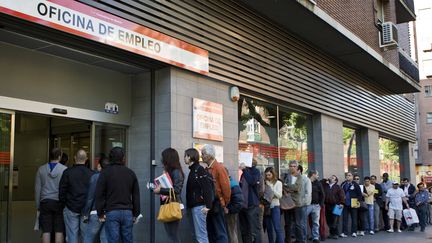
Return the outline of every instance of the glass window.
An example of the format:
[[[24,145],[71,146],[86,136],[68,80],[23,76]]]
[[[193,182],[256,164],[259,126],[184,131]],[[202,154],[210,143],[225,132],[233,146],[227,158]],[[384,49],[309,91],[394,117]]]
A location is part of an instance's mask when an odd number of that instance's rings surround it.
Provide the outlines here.
[[[432,112],[428,112],[430,113],[427,113],[427,123],[432,123]]]
[[[425,89],[425,96],[432,96],[432,86],[430,85],[428,85],[424,87]]]
[[[399,150],[399,146],[398,142],[383,138],[379,138],[379,151],[380,165],[380,169],[381,175],[386,172],[389,174],[389,179],[391,180],[395,180],[399,181],[400,179],[400,167]]]
[[[279,135],[280,157],[280,168],[281,174],[288,173],[289,165],[288,165],[290,160],[295,160],[299,161],[299,164],[302,165],[304,173],[308,171],[308,163],[309,159],[308,148],[309,122],[308,116],[292,111],[282,109],[279,113]]]
[[[246,97],[241,97],[239,101],[239,151],[243,151],[253,153],[253,157],[257,160],[258,164],[257,167],[260,171],[264,171],[266,167],[271,166],[277,167],[278,163],[278,147],[277,124],[277,106],[275,105],[253,99]]]
[[[432,151],[432,139],[428,139],[428,150],[431,151]]]
[[[253,153],[253,157],[258,161],[258,169],[262,171],[269,166],[273,166],[282,174],[288,172],[288,164],[290,160],[296,160],[304,167],[304,174],[308,169],[308,164],[311,159],[309,147],[312,140],[310,130],[312,120],[309,116],[272,104],[247,97],[241,96],[239,103],[239,151],[248,152]]]
[[[384,21],[384,17],[383,4],[382,0],[375,0],[374,8],[375,14],[375,20],[377,24],[382,24]]]
[[[356,142],[357,136],[357,130],[345,127],[343,129],[344,157],[344,171],[346,172],[350,172],[354,174],[359,174],[359,165],[357,159],[357,146]]]
[[[93,168],[97,168],[97,165],[101,156],[108,156],[111,149],[115,147],[121,147],[125,149],[127,148],[126,143],[127,139],[126,134],[127,129],[125,127],[113,125],[105,124],[99,124],[95,123],[95,131],[94,148],[95,154],[93,164]],[[126,162],[127,164],[127,157]]]

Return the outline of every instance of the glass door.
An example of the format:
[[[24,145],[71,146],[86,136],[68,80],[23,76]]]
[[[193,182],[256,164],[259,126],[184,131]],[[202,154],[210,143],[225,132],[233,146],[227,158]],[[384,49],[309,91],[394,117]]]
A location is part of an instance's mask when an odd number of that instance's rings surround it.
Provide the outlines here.
[[[126,150],[127,149],[126,145],[127,141],[127,127],[123,126],[113,125],[109,124],[97,123],[93,123],[92,135],[93,139],[92,138],[93,143],[92,150],[93,159],[92,168],[97,168],[98,163],[101,156],[108,156],[111,149],[115,147],[121,147]]]
[[[10,238],[9,233],[11,232],[10,227],[10,209],[12,196],[12,192],[13,184],[16,183],[14,176],[13,163],[13,155],[14,114],[15,113],[11,112],[0,110],[0,243],[10,242]]]

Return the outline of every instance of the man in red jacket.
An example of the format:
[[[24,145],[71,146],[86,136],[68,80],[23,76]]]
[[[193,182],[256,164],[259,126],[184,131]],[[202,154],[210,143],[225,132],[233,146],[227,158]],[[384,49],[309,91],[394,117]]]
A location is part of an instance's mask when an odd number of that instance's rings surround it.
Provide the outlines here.
[[[226,207],[230,201],[231,191],[229,177],[223,165],[218,162],[215,157],[215,149],[213,145],[206,144],[201,150],[202,159],[204,163],[208,164],[208,171],[212,174],[215,184],[216,198],[213,204],[212,208],[209,212],[207,216],[207,228],[210,242],[223,243],[228,243],[228,236],[225,224],[224,213]]]
[[[340,215],[333,214],[333,209],[336,207],[343,207],[345,201],[345,197],[344,193],[342,189],[338,184],[338,178],[333,174],[329,179],[328,185],[324,187],[325,197],[326,218],[330,233],[330,238],[337,239],[339,235],[338,228]]]

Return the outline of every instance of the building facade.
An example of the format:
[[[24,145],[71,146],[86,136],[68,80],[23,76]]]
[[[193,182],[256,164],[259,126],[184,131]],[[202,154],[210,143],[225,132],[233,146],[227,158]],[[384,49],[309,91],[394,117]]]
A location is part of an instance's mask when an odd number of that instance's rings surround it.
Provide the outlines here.
[[[432,19],[432,4],[430,1],[418,0],[416,3],[416,13],[418,17],[416,23],[417,54],[417,58],[419,65],[421,91],[416,96],[417,120],[418,147],[417,160],[418,179],[420,180],[422,176],[426,176],[431,177],[432,165],[432,32],[429,27],[429,24]]]
[[[166,242],[163,226],[155,220],[160,201],[144,186],[163,172],[159,153],[168,146],[177,149],[181,157],[185,149],[209,143],[216,146],[218,159],[229,169],[231,176],[237,176],[239,161],[254,157],[258,160],[260,169],[274,165],[281,175],[286,172],[289,160],[298,160],[307,169],[316,169],[324,176],[336,175],[341,178],[349,170],[361,175],[391,173],[392,178],[415,176],[412,148],[415,141],[414,104],[400,94],[416,92],[420,89],[415,66],[409,56],[409,46],[403,37],[407,31],[406,24],[414,19],[412,1],[343,1],[309,1],[305,0],[275,1],[91,1],[39,0],[23,1],[1,0],[0,5],[0,112],[1,116],[0,163],[0,242],[28,242],[39,237],[32,229],[34,221],[34,175],[38,166],[46,162],[49,148],[60,147],[71,156],[79,147],[89,151],[91,166],[95,166],[100,155],[115,146],[123,146],[127,151],[127,165],[137,173],[140,185],[143,219],[134,228],[136,242]],[[191,232],[187,214],[181,225],[181,232]],[[182,233],[183,242],[191,242],[191,234]],[[345,10],[351,14],[339,15],[336,9]]]

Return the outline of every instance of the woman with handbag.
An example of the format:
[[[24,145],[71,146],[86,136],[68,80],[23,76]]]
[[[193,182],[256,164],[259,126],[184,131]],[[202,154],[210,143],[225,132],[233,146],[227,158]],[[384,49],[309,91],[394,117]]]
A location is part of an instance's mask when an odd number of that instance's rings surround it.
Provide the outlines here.
[[[266,226],[269,243],[283,243],[284,239],[282,227],[281,222],[280,199],[282,196],[282,190],[283,186],[281,181],[278,180],[278,176],[273,167],[268,167],[265,171],[266,184],[271,190],[273,194],[272,199],[270,203],[269,210],[270,210],[269,215],[265,215],[264,221]],[[273,229],[276,234],[276,239],[273,238]]]
[[[179,206],[181,211],[181,193],[183,186],[184,178],[184,174],[181,167],[178,153],[175,149],[171,148],[166,148],[162,153],[162,163],[164,167],[164,171],[168,174],[171,179],[172,184],[173,188],[161,188],[159,184],[154,190],[154,193],[163,195],[166,197],[161,197],[161,207],[167,203],[175,202],[174,206],[175,206],[177,211]],[[180,243],[179,229],[181,214],[175,217],[175,220],[163,220],[165,229],[169,238],[172,243]],[[165,200],[162,199],[165,198]]]

